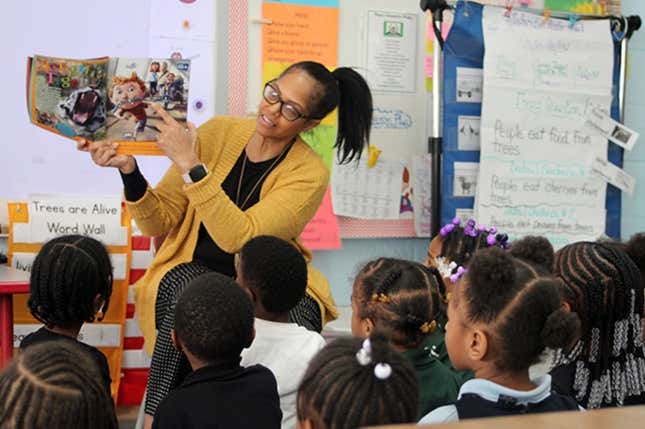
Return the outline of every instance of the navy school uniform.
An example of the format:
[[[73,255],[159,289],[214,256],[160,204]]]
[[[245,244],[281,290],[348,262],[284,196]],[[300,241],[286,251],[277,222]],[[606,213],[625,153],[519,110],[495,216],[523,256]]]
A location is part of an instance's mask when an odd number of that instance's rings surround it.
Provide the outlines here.
[[[181,385],[169,393],[159,406],[154,417],[153,429],[179,428],[206,429],[242,428],[247,429],[280,429],[282,417],[276,380],[270,370],[260,364],[244,368],[240,366],[240,359],[215,363],[199,369],[189,374]]]
[[[451,422],[472,418],[497,417],[526,414],[575,410],[581,409],[573,398],[551,392],[551,376],[546,375],[535,380],[538,385],[535,389],[528,391],[520,391],[508,388],[484,379],[472,379],[462,385],[457,401],[452,405],[441,407],[431,412],[421,419],[420,424],[435,424]]]

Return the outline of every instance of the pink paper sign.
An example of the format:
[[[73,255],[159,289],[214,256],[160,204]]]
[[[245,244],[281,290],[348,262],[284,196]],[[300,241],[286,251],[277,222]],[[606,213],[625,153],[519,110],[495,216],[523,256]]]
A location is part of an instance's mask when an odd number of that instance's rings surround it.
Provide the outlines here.
[[[305,247],[314,250],[324,250],[341,249],[341,244],[339,230],[338,220],[333,211],[331,199],[331,188],[328,187],[323,199],[322,203],[318,210],[310,222],[306,226],[301,235],[301,239]]]

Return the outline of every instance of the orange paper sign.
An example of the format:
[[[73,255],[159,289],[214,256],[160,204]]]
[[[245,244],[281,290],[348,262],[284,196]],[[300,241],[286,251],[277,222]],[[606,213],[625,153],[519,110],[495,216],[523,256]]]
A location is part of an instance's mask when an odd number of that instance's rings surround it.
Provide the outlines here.
[[[262,42],[263,62],[290,63],[306,60],[317,61],[333,69],[337,66],[338,44],[338,8],[305,6],[264,2],[262,17],[271,21],[270,25],[263,25]]]

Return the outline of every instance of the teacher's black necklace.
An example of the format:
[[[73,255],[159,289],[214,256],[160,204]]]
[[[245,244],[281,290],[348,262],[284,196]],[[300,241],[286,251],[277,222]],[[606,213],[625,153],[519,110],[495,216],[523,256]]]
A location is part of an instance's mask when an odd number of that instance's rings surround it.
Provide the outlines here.
[[[246,196],[241,205],[239,204],[242,184],[243,178],[245,173],[246,165],[248,157],[246,153],[246,147],[244,150],[244,156],[241,169],[240,175],[238,180],[235,204],[242,210],[244,210],[244,206],[246,205],[258,186],[283,157],[295,141],[295,137],[289,144],[287,144],[280,154],[277,156],[271,164],[263,173],[253,186]]]

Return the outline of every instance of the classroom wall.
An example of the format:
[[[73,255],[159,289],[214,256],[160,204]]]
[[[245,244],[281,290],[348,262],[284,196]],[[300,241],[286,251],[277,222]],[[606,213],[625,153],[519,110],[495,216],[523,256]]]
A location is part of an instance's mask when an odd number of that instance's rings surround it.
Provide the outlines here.
[[[622,235],[625,239],[638,232],[645,230],[645,168],[645,27],[636,32],[629,43],[629,59],[625,119],[625,124],[643,135],[632,152],[625,153],[624,166],[626,171],[637,178],[636,193],[632,196],[624,195],[622,203]],[[382,239],[372,240],[344,239],[342,250],[330,252],[315,252],[313,264],[325,274],[330,281],[335,299],[339,305],[348,305],[350,301],[351,283],[357,270],[364,262],[379,256],[391,256],[421,261],[425,259],[428,241],[424,239]],[[622,0],[622,11],[624,15],[640,15],[645,22],[645,2],[641,0]]]
[[[625,153],[624,162],[624,168],[630,174],[636,177],[636,190],[633,196],[623,195],[622,206],[622,238],[627,238],[636,232],[645,231],[645,126],[645,26],[636,32],[629,43],[629,56],[627,88],[625,115],[625,122],[627,126],[632,128],[641,134],[640,138],[632,152]],[[622,0],[622,11],[624,15],[640,15],[645,22],[645,2],[641,0]]]
[[[336,304],[340,306],[348,306],[351,302],[351,289],[356,273],[365,263],[373,259],[384,256],[417,261],[421,262],[425,260],[429,243],[428,239],[393,239],[342,239],[342,250],[326,251],[318,251],[314,252],[313,266],[317,268],[328,278]]]
[[[50,5],[33,0],[26,2],[8,2],[10,18],[2,30],[2,54],[12,66],[6,71],[10,73],[8,80],[13,83],[7,86],[7,99],[22,101],[24,96],[22,82],[24,72],[22,67],[24,55],[40,52],[53,52],[57,40],[70,40],[75,38],[65,36],[79,33],[72,28],[50,22],[50,17],[55,15],[55,9]],[[379,256],[392,256],[420,261],[425,258],[428,239],[343,239],[343,250],[314,252],[313,264],[325,274],[330,281],[335,299],[339,305],[349,305],[353,277],[357,269],[362,263]],[[645,134],[642,124],[645,114],[645,28],[635,34],[630,43],[630,72],[627,85],[626,124]],[[641,188],[645,183],[645,135],[632,152],[625,155],[625,170],[638,178],[637,193],[633,196],[624,196],[622,218],[623,238],[645,229],[645,201]],[[49,146],[44,142],[32,148],[32,134],[45,133],[30,126],[22,137],[5,141],[6,145],[26,145],[34,150],[24,151],[24,162],[1,165],[3,182],[9,181],[28,184],[36,169],[57,171],[55,165],[42,164],[52,151],[58,150],[53,144]],[[31,15],[31,28],[39,29],[58,28],[55,32],[42,40],[38,47],[31,38],[15,36],[24,33],[24,23]],[[143,52],[132,52],[136,44],[123,35],[121,40],[114,42],[116,53],[123,55],[141,55]],[[118,177],[106,171],[96,183],[98,188],[112,190],[120,188]],[[645,3],[641,0],[623,0],[623,13],[645,15]],[[97,54],[95,43],[101,36],[87,37],[83,31],[84,36],[81,50],[89,56]],[[102,12],[102,19],[106,22],[118,22],[116,8],[112,7]],[[78,164],[88,169],[92,168],[83,154],[71,151],[66,155],[73,157]],[[10,110],[16,116],[4,124],[13,126],[17,119],[24,119],[21,104]],[[150,0],[137,5],[138,16],[145,17]],[[25,189],[25,191],[53,192],[54,180],[39,189]],[[129,34],[146,34],[145,21],[142,26]],[[146,50],[148,42],[140,42],[138,51]],[[56,53],[64,55],[67,48],[61,47]],[[218,87],[225,87],[224,81],[218,83]],[[39,7],[40,13],[32,12]],[[5,213],[0,209],[0,218]],[[74,48],[79,49],[78,40]],[[77,177],[85,176],[82,171]],[[4,244],[0,239],[0,248]],[[59,175],[58,180],[65,179]],[[76,178],[69,176],[70,181]]]
[[[314,252],[313,265],[321,271],[329,280],[336,303],[341,306],[350,305],[351,289],[356,272],[368,261],[383,256],[420,261],[425,260],[429,239],[406,238],[396,239],[342,239],[342,250]],[[363,20],[367,10],[391,11],[420,14],[418,25],[422,31],[424,25],[418,0],[400,0],[396,2],[392,0],[341,0],[339,23],[339,65],[360,67],[362,51],[365,47]],[[383,150],[384,157],[395,155],[404,157],[415,153],[424,153],[427,145],[424,134],[426,130],[422,129],[417,133],[418,137],[411,140],[404,140],[391,138],[390,134],[380,133],[371,141]],[[391,97],[387,102],[407,110],[411,113],[426,111],[424,104],[410,105],[397,97]],[[427,128],[431,128],[431,114],[426,112]],[[382,93],[375,100],[386,102]],[[422,34],[418,41],[421,47],[425,40]],[[431,99],[431,94],[427,93],[428,99]]]

